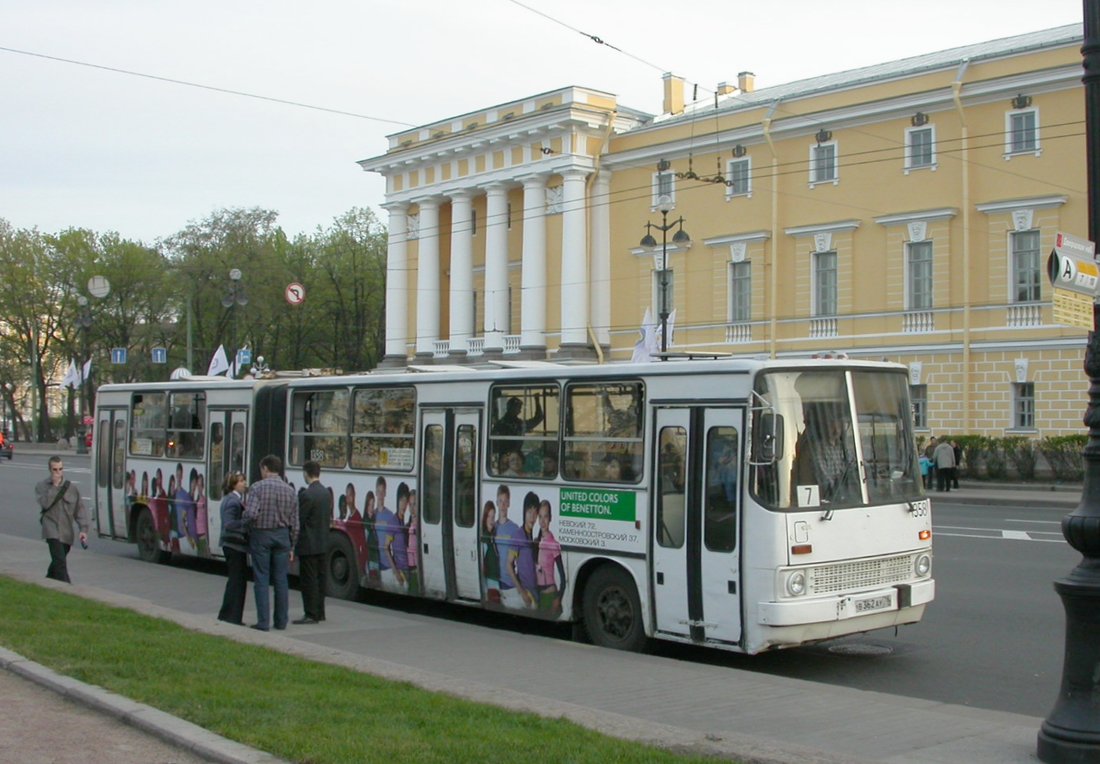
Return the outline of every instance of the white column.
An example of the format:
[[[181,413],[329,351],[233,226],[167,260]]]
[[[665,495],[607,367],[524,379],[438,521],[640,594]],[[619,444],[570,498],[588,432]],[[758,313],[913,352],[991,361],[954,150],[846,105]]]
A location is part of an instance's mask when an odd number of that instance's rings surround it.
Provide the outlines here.
[[[591,238],[590,289],[592,323],[598,342],[604,346],[610,346],[611,306],[611,245],[610,222],[610,191],[611,173],[607,170],[601,170],[594,181],[593,194],[590,200],[591,208]]]
[[[450,193],[452,209],[450,267],[450,353],[463,355],[467,352],[469,339],[473,337],[473,303],[472,240],[471,214],[472,210],[471,191],[461,190]]]
[[[420,229],[418,243],[416,354],[430,356],[434,353],[434,343],[439,339],[440,327],[440,305],[441,301],[439,259],[439,201],[435,199],[424,199],[419,201],[419,221]]]
[[[487,186],[487,211],[484,229],[486,236],[485,271],[484,348],[486,352],[503,352],[504,338],[509,325],[508,306],[508,243],[507,186],[501,182]]]
[[[585,171],[572,169],[563,172],[562,217],[561,308],[561,346],[589,346],[586,329],[589,316],[589,291],[586,248],[587,238],[585,199]]]
[[[524,199],[521,274],[521,350],[545,351],[546,346],[546,203],[546,175],[537,175],[523,178]]]
[[[392,362],[399,361],[403,365],[407,357],[407,272],[407,205],[402,203],[381,205],[389,211],[387,262],[386,301],[385,316],[385,358]]]

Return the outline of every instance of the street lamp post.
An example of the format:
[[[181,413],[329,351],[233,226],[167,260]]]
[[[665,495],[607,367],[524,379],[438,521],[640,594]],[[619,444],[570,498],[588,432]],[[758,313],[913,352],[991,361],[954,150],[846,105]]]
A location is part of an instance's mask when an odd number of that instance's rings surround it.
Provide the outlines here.
[[[239,357],[239,350],[237,346],[237,306],[243,307],[249,302],[241,282],[242,272],[236,268],[232,268],[229,273],[229,288],[222,300],[223,307],[232,311],[232,332],[231,343],[233,347],[233,358],[231,366],[232,376],[235,377],[239,371],[237,362]]]
[[[87,454],[85,419],[88,380],[86,379],[84,370],[88,359],[88,334],[93,322],[88,299],[81,294],[77,298],[79,308],[77,318],[77,324],[80,330],[82,342],[80,370],[79,422],[77,428],[77,454]]]
[[[13,397],[15,386],[10,382],[4,381],[2,385],[4,400],[4,404],[3,411],[7,417],[6,422],[0,425],[0,429],[2,429],[6,438],[16,439],[15,425],[14,421],[15,411]],[[11,401],[10,407],[9,400]]]
[[[662,254],[660,267],[657,272],[658,280],[658,312],[661,330],[661,345],[660,350],[662,354],[667,353],[668,337],[668,322],[671,301],[669,291],[668,244],[667,232],[674,227],[679,227],[672,240],[675,245],[682,246],[690,243],[690,235],[683,229],[684,217],[680,217],[670,223],[667,217],[672,208],[672,199],[667,195],[661,195],[658,199],[658,208],[662,215],[662,223],[658,225],[650,222],[645,223],[647,232],[640,243],[644,247],[655,248],[657,243],[651,232],[655,228],[662,232],[661,249]],[[658,165],[658,172],[668,171],[669,163],[663,159]]]
[[[1100,667],[1100,491],[1100,307],[1093,303],[1093,326],[1088,336],[1084,367],[1090,382],[1084,423],[1089,427],[1088,441],[1083,451],[1084,481],[1081,505],[1062,519],[1062,532],[1067,542],[1082,555],[1082,561],[1067,576],[1054,582],[1055,590],[1061,598],[1066,615],[1064,659],[1060,692],[1054,708],[1041,726],[1037,742],[1037,755],[1043,762],[1100,762]],[[1100,181],[1100,57],[1100,0],[1084,0],[1084,37],[1082,50],[1084,69],[1086,158],[1088,198],[1088,227],[1090,241],[1100,240],[1100,194],[1094,185]]]

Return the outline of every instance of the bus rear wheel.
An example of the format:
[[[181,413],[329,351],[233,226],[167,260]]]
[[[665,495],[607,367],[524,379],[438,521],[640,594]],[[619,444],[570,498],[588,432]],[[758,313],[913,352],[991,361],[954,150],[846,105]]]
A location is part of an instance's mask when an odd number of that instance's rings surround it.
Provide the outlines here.
[[[326,563],[326,595],[339,599],[350,600],[355,598],[359,588],[359,578],[355,551],[348,537],[340,533],[330,533]]]
[[[613,565],[604,565],[594,572],[585,587],[583,599],[583,612],[586,631],[594,644],[615,649],[639,652],[645,648],[647,642],[642,621],[640,601],[633,580],[623,569]]]
[[[155,563],[166,563],[170,560],[171,554],[160,547],[159,536],[151,513],[148,509],[140,510],[137,520],[135,532],[139,556],[143,561]]]

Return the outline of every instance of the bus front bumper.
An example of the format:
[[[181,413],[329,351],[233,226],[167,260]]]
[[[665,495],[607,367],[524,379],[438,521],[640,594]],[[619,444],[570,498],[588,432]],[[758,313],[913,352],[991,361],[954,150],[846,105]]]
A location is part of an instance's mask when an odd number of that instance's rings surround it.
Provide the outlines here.
[[[848,595],[794,599],[777,602],[758,602],[758,623],[771,626],[788,626],[840,621],[866,616],[903,610],[923,605],[933,600],[935,591],[934,580],[929,579]]]

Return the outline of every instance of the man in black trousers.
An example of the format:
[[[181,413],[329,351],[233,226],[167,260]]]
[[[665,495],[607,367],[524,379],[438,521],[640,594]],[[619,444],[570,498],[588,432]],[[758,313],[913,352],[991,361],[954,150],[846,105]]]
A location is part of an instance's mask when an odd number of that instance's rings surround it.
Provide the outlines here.
[[[299,579],[305,617],[293,621],[294,625],[315,624],[325,620],[324,598],[326,585],[327,541],[332,518],[332,495],[320,482],[320,464],[315,461],[308,461],[302,466],[307,486],[298,493],[300,530],[296,550],[299,561]]]

